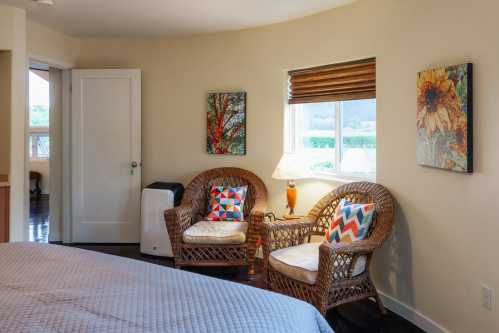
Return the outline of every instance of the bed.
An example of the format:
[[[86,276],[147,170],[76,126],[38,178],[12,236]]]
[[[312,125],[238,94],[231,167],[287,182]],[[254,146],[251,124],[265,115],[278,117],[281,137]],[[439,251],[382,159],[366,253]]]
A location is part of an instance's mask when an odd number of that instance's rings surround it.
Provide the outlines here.
[[[298,332],[302,333],[333,332],[329,325],[314,307],[301,301],[261,289],[130,259],[63,246],[31,243],[0,244],[0,332],[208,332]]]

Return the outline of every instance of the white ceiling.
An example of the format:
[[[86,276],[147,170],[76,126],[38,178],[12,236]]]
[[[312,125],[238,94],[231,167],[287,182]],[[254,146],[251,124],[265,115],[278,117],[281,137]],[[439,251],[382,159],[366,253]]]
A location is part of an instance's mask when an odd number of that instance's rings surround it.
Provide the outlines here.
[[[102,37],[134,37],[172,35],[181,35],[234,30],[271,24],[309,15],[349,3],[356,0],[53,0],[54,5],[50,6],[36,3],[31,0],[0,0],[0,4],[6,4],[27,9],[28,17],[32,20],[74,36],[85,37],[97,36]]]

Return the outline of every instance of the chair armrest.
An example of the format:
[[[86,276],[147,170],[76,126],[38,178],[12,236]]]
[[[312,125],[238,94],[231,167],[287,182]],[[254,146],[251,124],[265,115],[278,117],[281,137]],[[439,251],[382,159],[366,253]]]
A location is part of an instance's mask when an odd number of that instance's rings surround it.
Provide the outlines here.
[[[263,202],[257,202],[251,210],[249,215],[250,223],[253,223],[253,221],[262,223],[263,221],[267,210],[267,206],[266,202],[262,201]]]
[[[186,230],[190,227],[192,220],[192,207],[189,205],[182,205],[165,211],[164,214],[165,221],[174,254],[177,257],[180,253],[180,245],[182,240],[182,236],[185,230]]]
[[[251,210],[249,216],[248,222],[249,222],[247,234],[247,242],[252,256],[255,252],[261,235],[261,230],[262,224],[264,220],[267,207],[266,201],[257,201],[254,206]]]
[[[277,220],[272,222],[264,222],[263,225],[262,235],[264,258],[267,259],[270,252],[278,249],[290,247],[304,243],[305,239],[310,233],[315,223],[315,217],[307,216],[300,219],[285,221],[281,221]]]
[[[323,286],[323,288],[330,288],[333,283],[339,283],[351,279],[356,262],[360,256],[365,255],[369,257],[366,263],[366,271],[368,268],[370,257],[379,244],[372,240],[367,239],[365,240],[357,241],[350,243],[332,243],[325,241],[320,245],[319,252],[319,268],[317,280],[317,284]]]

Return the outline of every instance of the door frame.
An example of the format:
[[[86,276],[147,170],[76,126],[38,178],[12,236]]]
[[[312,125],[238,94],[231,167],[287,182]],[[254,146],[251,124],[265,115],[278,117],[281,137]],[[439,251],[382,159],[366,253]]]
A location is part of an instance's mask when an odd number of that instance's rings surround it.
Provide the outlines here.
[[[61,113],[63,123],[62,128],[62,133],[50,131],[50,140],[54,137],[58,138],[63,146],[68,144],[64,133],[67,129],[64,120],[70,116],[70,104],[63,102],[70,99],[70,90],[65,88],[70,86],[70,82],[64,80],[64,75],[69,73],[69,78],[73,65],[69,63],[52,59],[42,56],[33,54],[29,54],[26,62],[25,73],[25,84],[26,99],[24,138],[25,142],[24,147],[24,212],[25,220],[23,226],[23,240],[29,240],[30,197],[29,164],[30,166],[29,152],[27,145],[29,141],[29,71],[33,63],[46,65],[50,67],[60,69],[63,75],[63,79],[62,83],[63,87],[63,101]],[[56,169],[53,173],[54,166],[49,161],[49,172],[51,172],[50,178],[56,177],[49,182],[49,191],[50,195],[60,200],[61,214],[59,215],[61,220],[59,224],[64,231],[65,227],[65,222],[67,222],[64,214],[65,206],[68,200],[63,200],[65,192],[64,187],[66,183],[64,180],[67,169],[63,166],[61,171]],[[56,233],[51,235],[50,227],[54,225],[58,221],[51,221],[49,228],[49,242],[58,243],[62,241],[61,230],[56,230]],[[67,160],[63,149],[62,156],[58,156],[56,152],[50,152],[50,160],[57,159]],[[57,180],[63,183],[63,189],[62,193],[57,187],[53,187]],[[49,128],[55,128],[52,123],[54,118],[50,116],[49,124]]]

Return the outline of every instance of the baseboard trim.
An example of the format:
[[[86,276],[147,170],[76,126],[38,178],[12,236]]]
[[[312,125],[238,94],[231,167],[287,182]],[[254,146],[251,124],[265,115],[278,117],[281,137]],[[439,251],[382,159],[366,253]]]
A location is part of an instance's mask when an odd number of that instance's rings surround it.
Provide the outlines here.
[[[49,234],[48,239],[49,243],[56,242],[61,242],[62,240],[60,233],[58,232],[51,231]]]
[[[409,306],[392,297],[381,292],[379,292],[382,301],[387,308],[415,325],[424,331],[428,333],[450,333],[450,331],[437,323],[420,312]]]

